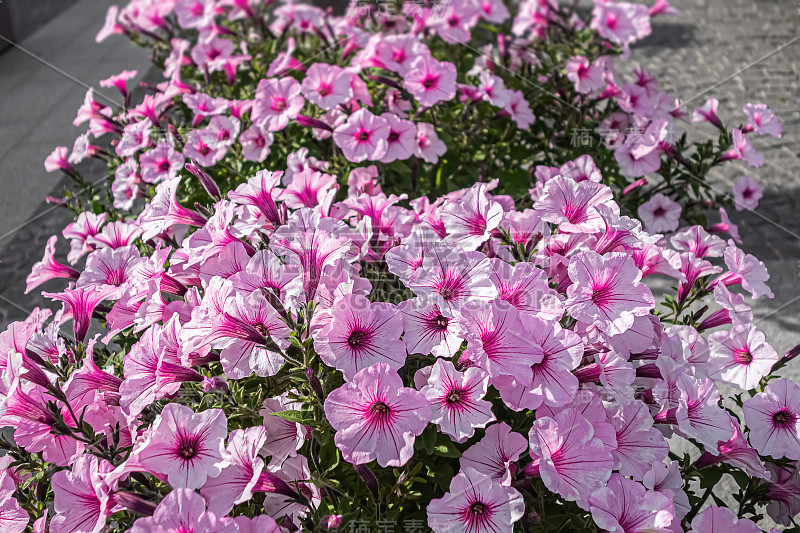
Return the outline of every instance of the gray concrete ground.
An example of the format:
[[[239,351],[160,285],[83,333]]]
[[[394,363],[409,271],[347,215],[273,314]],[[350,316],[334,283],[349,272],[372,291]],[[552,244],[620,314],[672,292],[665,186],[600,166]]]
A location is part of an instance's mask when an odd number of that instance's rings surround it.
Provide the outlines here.
[[[8,14],[15,38],[19,40],[29,36],[64,10],[77,2],[79,0],[5,0],[2,4]]]
[[[737,161],[712,174],[712,184],[720,190],[729,191],[736,178],[745,174],[755,176],[764,186],[764,196],[755,212],[742,211],[729,213],[733,222],[738,224],[743,241],[743,249],[765,262],[771,275],[769,284],[775,294],[775,299],[763,298],[753,302],[756,325],[766,332],[768,341],[781,353],[800,343],[800,193],[800,127],[799,83],[800,25],[797,0],[670,0],[682,13],[676,17],[662,16],[653,20],[653,34],[634,48],[632,56],[659,78],[662,88],[687,101],[711,88],[688,106],[690,110],[702,105],[711,95],[720,101],[718,113],[725,124],[738,125],[747,122],[741,106],[748,102],[767,104],[784,123],[782,139],[752,136],[756,149],[765,156],[766,164],[757,170]],[[713,127],[692,128],[695,135],[716,136]],[[800,360],[791,375],[800,378]]]
[[[63,175],[45,173],[43,160],[57,145],[72,147],[75,138],[87,126],[73,127],[72,122],[84,98],[87,84],[119,103],[121,98],[116,89],[99,88],[98,81],[126,69],[137,69],[142,76],[150,66],[147,52],[134,46],[125,38],[113,36],[98,46],[94,38],[103,24],[106,11],[112,0],[80,0],[26,38],[19,40],[19,45],[48,63],[44,64],[19,49],[9,49],[0,55],[0,182],[2,189],[0,196],[0,327],[26,316],[28,310],[42,302],[41,296],[24,296],[24,280],[32,264],[40,258],[47,238],[64,227],[72,219],[66,211],[42,203],[47,195],[57,195],[63,188]],[[86,176],[100,176],[104,166],[96,163],[86,165]],[[14,0],[10,7],[19,14],[23,0]],[[44,290],[56,290],[62,285],[54,282]],[[80,81],[72,80],[55,70],[60,69]],[[31,4],[27,9],[28,17],[37,12]],[[66,246],[61,242],[57,252],[66,254]]]

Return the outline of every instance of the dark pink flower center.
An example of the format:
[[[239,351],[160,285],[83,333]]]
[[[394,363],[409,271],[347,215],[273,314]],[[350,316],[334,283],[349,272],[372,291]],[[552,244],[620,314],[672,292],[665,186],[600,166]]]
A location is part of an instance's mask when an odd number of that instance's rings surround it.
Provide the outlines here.
[[[447,330],[449,323],[449,319],[446,317],[440,314],[433,319],[432,322],[433,327],[438,330],[443,331]]]
[[[370,137],[370,133],[369,132],[365,130],[361,130],[357,135],[357,140],[363,142],[364,142],[368,141]]]
[[[200,440],[199,436],[194,435],[192,436],[187,436],[182,438],[176,451],[176,455],[185,460],[191,460],[199,454],[200,450]]]
[[[422,83],[423,87],[424,87],[428,89],[435,88],[438,83],[438,76],[434,76],[434,75],[429,74],[423,79]]]
[[[348,345],[352,348],[357,348],[362,345],[368,340],[369,336],[368,332],[361,330],[354,330],[348,338]]]
[[[326,82],[322,82],[319,86],[317,90],[317,91],[319,95],[324,97],[332,93],[332,88],[330,84]]]
[[[205,155],[206,155],[211,151],[210,147],[205,144],[201,144],[198,150],[200,154]]]
[[[446,395],[445,399],[448,404],[456,404],[460,402],[464,399],[466,395],[466,391],[461,388],[454,388]]]
[[[382,401],[375,401],[369,408],[369,414],[372,418],[377,420],[379,422],[384,422],[388,420],[391,416],[391,408],[387,404]]]
[[[613,295],[613,288],[609,285],[602,285],[597,287],[593,287],[593,290],[591,298],[592,302],[599,306],[607,305],[611,299]]]
[[[170,168],[170,163],[166,160],[165,160],[160,163],[158,167],[160,171],[164,172],[169,170]]]
[[[264,147],[266,143],[265,139],[262,137],[258,137],[255,142],[255,144],[259,147]]]
[[[653,215],[656,217],[662,217],[666,214],[666,210],[662,207],[658,207],[653,211]]]
[[[773,423],[776,426],[781,429],[787,429],[791,427],[796,423],[797,419],[796,415],[787,409],[783,407],[782,409],[774,413],[772,417]]]
[[[281,97],[272,97],[272,105],[271,107],[273,111],[281,112],[287,107],[287,103],[285,98]]]
[[[391,131],[388,136],[388,141],[391,142],[396,142],[399,138],[399,133],[395,131]]]
[[[735,350],[733,353],[734,362],[744,365],[748,365],[753,362],[753,357],[749,350],[746,347]]]

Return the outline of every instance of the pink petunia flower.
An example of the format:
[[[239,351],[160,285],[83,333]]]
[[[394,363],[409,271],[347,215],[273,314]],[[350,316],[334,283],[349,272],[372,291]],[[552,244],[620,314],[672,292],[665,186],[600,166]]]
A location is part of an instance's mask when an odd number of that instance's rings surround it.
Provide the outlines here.
[[[148,183],[156,183],[174,178],[183,167],[185,162],[184,156],[176,151],[167,142],[161,142],[154,148],[142,154],[139,158],[142,180]]]
[[[719,443],[716,451],[707,450],[694,462],[694,467],[699,469],[724,462],[743,470],[752,477],[758,477],[764,479],[770,479],[770,474],[756,451],[748,444],[748,436],[740,430],[737,423],[733,422],[733,436],[728,441]]]
[[[743,106],[743,111],[747,116],[749,120],[747,128],[752,128],[758,135],[765,135],[767,134],[779,139],[782,133],[782,125],[780,121],[765,104],[756,104],[748,103]]]
[[[735,159],[743,159],[750,167],[761,167],[764,163],[764,156],[756,151],[751,141],[748,139],[743,131],[738,129],[733,129],[732,134],[733,148],[719,156],[719,160],[723,161]]]
[[[633,533],[651,531],[667,531],[673,519],[674,510],[672,501],[662,493],[648,490],[641,484],[614,473],[609,480],[606,486],[594,491],[589,500],[589,505],[593,520],[604,531],[624,533]]]
[[[209,409],[196,414],[191,408],[175,403],[168,403],[148,431],[147,438],[136,451],[142,465],[153,473],[166,476],[171,486],[175,488],[187,488],[194,489],[202,487],[207,479],[218,476],[229,460],[224,441],[227,435],[227,419],[221,409]]]
[[[617,3],[596,3],[592,13],[591,28],[596,30],[602,37],[614,43],[625,46],[636,40],[647,36],[651,32],[649,11],[646,5],[623,2]]]
[[[383,363],[394,369],[398,369],[404,364],[406,357],[405,343],[400,340],[403,329],[403,321],[395,306],[384,302],[370,302],[364,296],[357,294],[345,294],[334,302],[331,322],[323,328],[315,339],[315,346],[319,355],[323,362],[341,371],[349,381],[357,372],[376,363]]]
[[[751,324],[734,326],[729,332],[722,331],[714,333],[709,336],[710,350],[711,355],[708,366],[709,375],[713,378],[748,390],[756,387],[763,376],[770,373],[772,367],[778,360],[778,354],[766,341],[765,334]]]
[[[333,139],[337,146],[342,149],[344,156],[351,162],[360,162],[366,160],[379,160],[384,157],[388,149],[388,137],[391,130],[389,121],[370,112],[363,107],[348,117],[347,121],[335,129],[333,133]]]
[[[516,123],[518,128],[524,130],[528,130],[530,126],[535,121],[535,117],[530,108],[530,104],[524,97],[524,93],[520,90],[512,90],[508,90],[508,101],[504,110],[510,115],[512,120]]]
[[[752,210],[756,208],[760,199],[763,195],[762,191],[763,189],[759,182],[753,176],[740,176],[734,185],[733,190],[735,201],[735,206],[738,211],[745,210]]]
[[[417,124],[417,130],[415,155],[430,163],[436,163],[442,155],[446,154],[447,148],[444,142],[440,140],[433,125],[428,123],[421,122]]]
[[[73,173],[74,169],[68,160],[67,154],[68,152],[68,148],[63,146],[59,146],[45,159],[44,164],[45,170],[48,172],[54,172],[60,170],[69,174]]]
[[[284,362],[282,351],[290,345],[288,339],[290,331],[273,306],[261,291],[256,291],[248,295],[236,294],[228,298],[224,305],[222,316],[213,318],[213,331],[206,340],[211,342],[212,347],[220,349],[220,361],[226,375],[234,379],[239,379],[247,377],[254,373],[259,376],[271,376],[277,374]]]
[[[336,176],[324,173],[308,168],[301,171],[293,173],[290,184],[282,191],[280,198],[286,206],[292,209],[298,209],[304,207],[314,208],[325,204],[326,199],[330,196],[330,192],[338,189]]]
[[[493,424],[487,428],[482,439],[463,452],[460,461],[461,469],[472,468],[491,477],[494,481],[506,486],[511,484],[512,477],[516,469],[514,463],[528,448],[527,439],[520,433],[512,432],[510,426],[504,422]]]
[[[242,148],[242,157],[248,161],[263,162],[270,153],[270,147],[274,141],[274,137],[272,133],[256,124],[253,124],[238,137]]]
[[[534,210],[540,213],[543,220],[557,224],[562,232],[583,232],[592,233],[602,231],[604,225],[602,219],[596,207],[601,204],[609,205],[615,213],[619,213],[618,209],[612,201],[612,193],[609,187],[602,184],[589,181],[576,182],[572,179],[560,176],[549,180],[545,185],[544,190],[534,205]]]
[[[744,289],[750,293],[753,299],[757,299],[763,296],[773,299],[774,295],[766,284],[770,276],[764,263],[751,254],[747,254],[736,246],[730,239],[723,253],[724,262],[730,271],[715,279],[711,286],[722,283],[728,286],[737,284],[741,284]]]
[[[336,431],[334,439],[345,460],[354,464],[363,464],[376,460],[380,466],[404,466],[412,456],[415,438],[421,434],[431,417],[431,405],[421,392],[405,387],[397,373],[385,364],[379,363],[363,369],[355,374],[350,382],[331,392],[325,400],[324,407],[326,417]]]
[[[131,123],[124,127],[121,138],[115,148],[117,155],[124,157],[133,156],[139,151],[148,147],[150,143],[150,139],[152,122],[146,118],[138,122]]]
[[[472,299],[488,299],[496,296],[496,291],[489,278],[489,262],[484,254],[477,252],[451,251],[437,248],[427,251],[421,266],[411,276],[408,285],[418,296],[430,298],[442,308],[451,313],[460,314],[462,306]]]
[[[210,127],[200,129],[192,129],[187,136],[183,149],[183,154],[191,160],[204,167],[211,167],[223,159],[227,152],[227,145],[219,143],[215,134]]]
[[[152,516],[138,519],[131,529],[131,533],[140,533],[161,532],[168,533],[190,531],[194,533],[237,533],[238,529],[233,519],[228,517],[219,517],[211,511],[206,509],[206,502],[203,497],[193,491],[186,488],[175,488],[160,502]]]
[[[476,2],[454,2],[443,5],[444,9],[439,9],[431,12],[428,19],[430,25],[442,39],[451,44],[464,43],[469,41],[471,37],[470,30],[477,22],[479,18],[480,12]]]
[[[615,428],[617,445],[612,454],[616,462],[615,469],[624,476],[629,476],[638,481],[642,481],[645,475],[654,463],[663,461],[669,453],[669,446],[661,432],[653,427],[653,420],[648,408],[644,403],[638,400],[621,399],[608,410],[608,419]]]
[[[63,470],[55,473],[52,478],[52,484],[54,496],[54,506],[56,514],[50,522],[50,532],[55,533],[99,533],[105,529],[106,521],[111,514],[113,505],[110,492],[115,488],[103,479],[103,475],[113,470],[112,464],[86,453],[76,459],[70,470]]]
[[[451,62],[440,62],[427,54],[416,58],[411,64],[409,70],[404,77],[405,85],[408,90],[422,106],[430,107],[439,102],[451,100],[456,95],[456,67]]]
[[[692,114],[692,123],[707,121],[720,129],[724,129],[721,119],[718,117],[717,112],[719,101],[715,98],[709,98],[703,106],[694,110]]]
[[[402,313],[404,326],[403,340],[409,353],[431,354],[437,357],[451,358],[459,349],[463,341],[463,336],[459,320],[449,312],[433,302],[427,302],[421,298],[414,298],[401,302],[398,306],[398,311]]]
[[[252,108],[251,116],[254,123],[271,131],[278,131],[283,129],[288,125],[289,121],[295,119],[306,102],[301,93],[301,86],[294,78],[286,77],[279,79],[263,79],[259,81],[254,102]]]
[[[431,500],[427,508],[428,524],[435,533],[453,533],[467,531],[471,533],[493,533],[514,531],[513,524],[522,518],[525,511],[525,504],[521,495],[516,489],[502,485],[489,476],[467,466],[452,479],[449,490],[443,498]]]
[[[188,29],[192,28],[200,30],[214,24],[215,4],[214,0],[177,0],[175,7],[175,12],[178,18],[178,23],[181,28]]]
[[[566,310],[575,318],[587,323],[594,323],[600,330],[609,335],[618,335],[630,329],[636,316],[646,316],[655,305],[653,296],[649,288],[640,282],[641,272],[630,257],[623,253],[612,253],[601,256],[595,252],[587,251],[576,254],[570,262],[568,272],[573,284],[568,287],[567,294]]]
[[[406,160],[415,153],[417,128],[414,123],[408,120],[402,119],[393,113],[386,112],[381,115],[388,123],[390,128],[387,137],[387,150],[385,154],[381,159],[381,162],[388,163],[397,160]]]
[[[493,379],[493,385],[498,389],[505,404],[514,410],[537,409],[543,404],[553,407],[558,407],[569,404],[573,399],[579,387],[579,381],[571,372],[580,365],[584,351],[584,345],[579,336],[570,330],[562,329],[556,320],[543,320],[538,315],[526,314],[521,315],[524,332],[532,344],[540,348],[542,352],[541,362],[531,364],[533,376],[531,381],[527,382],[522,376],[502,375]]]
[[[263,418],[263,425],[266,429],[267,438],[261,450],[264,455],[269,455],[271,459],[269,465],[275,467],[281,466],[288,457],[295,457],[302,446],[309,436],[308,428],[304,425],[293,422],[282,417],[287,411],[299,411],[301,407],[300,402],[290,399],[286,393],[280,396],[266,399],[263,403],[259,413]]]
[[[476,428],[483,428],[495,419],[490,402],[483,400],[488,388],[489,377],[483,370],[472,366],[462,373],[456,370],[452,362],[438,359],[433,366],[426,385],[420,391],[426,396],[432,407],[432,415],[431,422],[437,425],[439,431],[449,436],[456,442],[464,442],[474,434]]]
[[[571,407],[559,411],[554,418],[540,416],[534,423],[529,433],[529,444],[538,472],[547,488],[568,501],[575,501],[580,507],[587,509],[589,505],[589,498],[595,490],[603,487],[611,475],[614,462],[613,458],[600,439],[594,436],[594,426],[576,409]]]
[[[464,357],[486,371],[494,379],[501,375],[511,376],[526,386],[533,378],[532,365],[541,362],[543,355],[542,347],[530,342],[523,327],[518,310],[504,302],[493,300],[489,302],[476,300],[462,310],[462,324],[467,342],[467,349],[464,353]]]
[[[746,401],[743,406],[745,421],[750,431],[750,443],[761,455],[768,456],[778,459],[785,457],[794,460],[800,460],[800,386],[785,378],[781,378],[768,384],[765,389]]]
[[[733,433],[730,414],[719,406],[720,396],[717,388],[712,380],[703,378],[699,379],[684,374],[677,378],[676,391],[679,396],[678,405],[674,412],[675,421],[681,434],[689,438],[693,438],[709,449],[714,449],[720,442],[724,442],[730,439]],[[669,419],[672,409],[663,413]],[[655,417],[658,422],[661,413]]]
[[[65,312],[62,318],[62,323],[72,318],[73,322],[73,329],[76,341],[82,342],[87,334],[94,310],[101,302],[107,298],[107,291],[94,288],[75,288],[73,289],[67,289],[62,293],[42,293],[42,295],[54,300],[63,302]]]
[[[491,199],[486,191],[487,186],[483,183],[477,183],[466,192],[458,202],[449,202],[441,212],[441,218],[449,235],[447,240],[466,250],[476,250],[486,241],[490,238],[492,231],[498,227],[502,219],[503,211],[501,204]]]
[[[290,498],[296,497],[296,493],[283,480],[264,470],[264,461],[259,455],[267,440],[267,429],[261,425],[232,431],[228,438],[227,450],[231,460],[229,465],[223,468],[219,476],[207,480],[200,491],[208,503],[208,510],[219,516],[227,515],[235,505],[250,500],[255,492],[269,492],[282,494]]]
[[[729,508],[711,505],[698,514],[691,522],[691,529],[688,533],[757,533],[761,532],[754,522],[746,518],[737,518],[736,514]]]
[[[22,533],[25,531],[30,519],[29,514],[21,508],[18,502],[13,496],[16,489],[16,483],[12,477],[11,470],[5,467],[0,472],[0,529],[8,533]]]
[[[680,222],[681,206],[665,195],[657,193],[639,207],[638,212],[640,218],[644,223],[646,230],[651,233],[665,233],[673,231],[677,229]]]
[[[54,235],[48,239],[42,260],[35,263],[26,279],[26,294],[43,283],[51,279],[62,278],[75,280],[79,278],[80,273],[76,270],[55,260],[55,244],[58,236]]]
[[[351,98],[353,93],[350,84],[350,75],[340,67],[323,63],[315,63],[308,70],[302,82],[302,93],[311,102],[325,110],[329,111],[346,102]]]
[[[580,93],[585,94],[591,93],[592,91],[604,88],[606,84],[603,76],[605,69],[604,65],[599,62],[590,63],[586,57],[582,56],[577,56],[570,59],[565,66],[567,73],[567,78],[575,84],[575,90]]]

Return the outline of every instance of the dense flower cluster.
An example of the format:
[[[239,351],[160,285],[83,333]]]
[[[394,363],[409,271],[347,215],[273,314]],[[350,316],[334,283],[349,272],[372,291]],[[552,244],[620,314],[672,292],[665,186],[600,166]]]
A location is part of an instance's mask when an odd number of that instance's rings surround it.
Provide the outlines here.
[[[344,18],[299,3],[270,6],[259,0],[136,1],[111,11],[98,40],[119,32],[152,46],[167,79],[132,107],[126,71],[100,84],[121,90],[123,110],[105,107],[89,92],[75,122],[90,124],[71,151],[60,146],[44,164],[73,176],[93,203],[86,210],[80,193],[64,200],[80,214],[61,234],[71,244],[66,265],[55,259],[56,235],[28,278],[28,292],[57,277],[69,283],[44,295],[64,305],[56,314],[40,309],[0,334],[0,425],[14,428],[0,475],[0,530],[96,533],[101,531],[231,533],[427,527],[438,533],[464,531],[750,532],[764,513],[788,526],[800,510],[800,386],[774,375],[798,353],[779,356],[754,323],[748,299],[772,297],[764,264],[737,246],[738,233],[721,207],[722,223],[709,225],[702,211],[718,201],[743,209],[755,208],[762,191],[753,177],[741,177],[729,198],[709,195],[701,170],[734,158],[761,165],[747,134],[781,135],[781,124],[765,106],[746,104],[747,125],[728,133],[711,99],[692,116],[723,130],[717,145],[670,138],[676,120],[690,118],[643,68],[628,83],[614,70],[613,57],[650,32],[650,17],[674,10],[663,0],[653,6],[598,0],[587,22],[554,1],[524,1],[513,16],[501,0],[462,0],[388,13],[355,4]],[[87,183],[75,167],[86,157],[104,158],[115,175],[107,196]],[[574,119],[602,130],[603,146],[570,145],[562,127]],[[737,513],[711,491],[725,473],[739,486]],[[89,144],[106,133],[115,138],[108,148]],[[436,193],[410,199],[403,190]],[[541,81],[531,93],[525,75]],[[664,294],[664,277],[676,286]]]

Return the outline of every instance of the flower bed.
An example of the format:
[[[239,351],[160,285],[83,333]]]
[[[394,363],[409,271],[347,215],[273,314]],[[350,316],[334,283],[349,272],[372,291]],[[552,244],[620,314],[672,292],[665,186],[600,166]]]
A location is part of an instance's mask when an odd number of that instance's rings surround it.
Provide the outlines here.
[[[779,356],[755,325],[747,298],[771,297],[765,265],[741,249],[725,208],[754,209],[761,194],[757,180],[743,176],[731,193],[720,193],[705,180],[709,170],[734,158],[761,166],[748,135],[781,135],[781,124],[764,105],[746,104],[740,127],[726,128],[712,98],[691,112],[642,67],[620,74],[632,43],[650,34],[650,17],[674,13],[668,3],[598,2],[589,13],[546,1],[524,1],[512,14],[500,0],[353,4],[343,18],[310,6],[243,0],[178,0],[113,7],[98,41],[118,32],[150,50],[165,79],[134,105],[126,83],[136,74],[125,71],[100,84],[120,91],[121,107],[107,107],[89,91],[74,123],[89,125],[72,149],[57,147],[44,166],[71,175],[76,185],[62,200],[77,217],[62,233],[70,243],[69,266],[54,261],[55,235],[28,279],[28,292],[54,277],[69,280],[64,291],[44,293],[64,306],[56,315],[41,309],[1,333],[0,425],[14,427],[14,440],[2,442],[0,530],[62,533],[112,531],[524,531],[755,531],[764,514],[789,527],[800,510],[800,386],[775,376],[800,350]],[[79,165],[88,156],[108,162],[111,186],[82,177]],[[677,124],[705,121],[719,129],[718,139],[693,141]],[[726,499],[712,491],[725,475],[739,488]],[[656,298],[666,278],[673,288]]]

